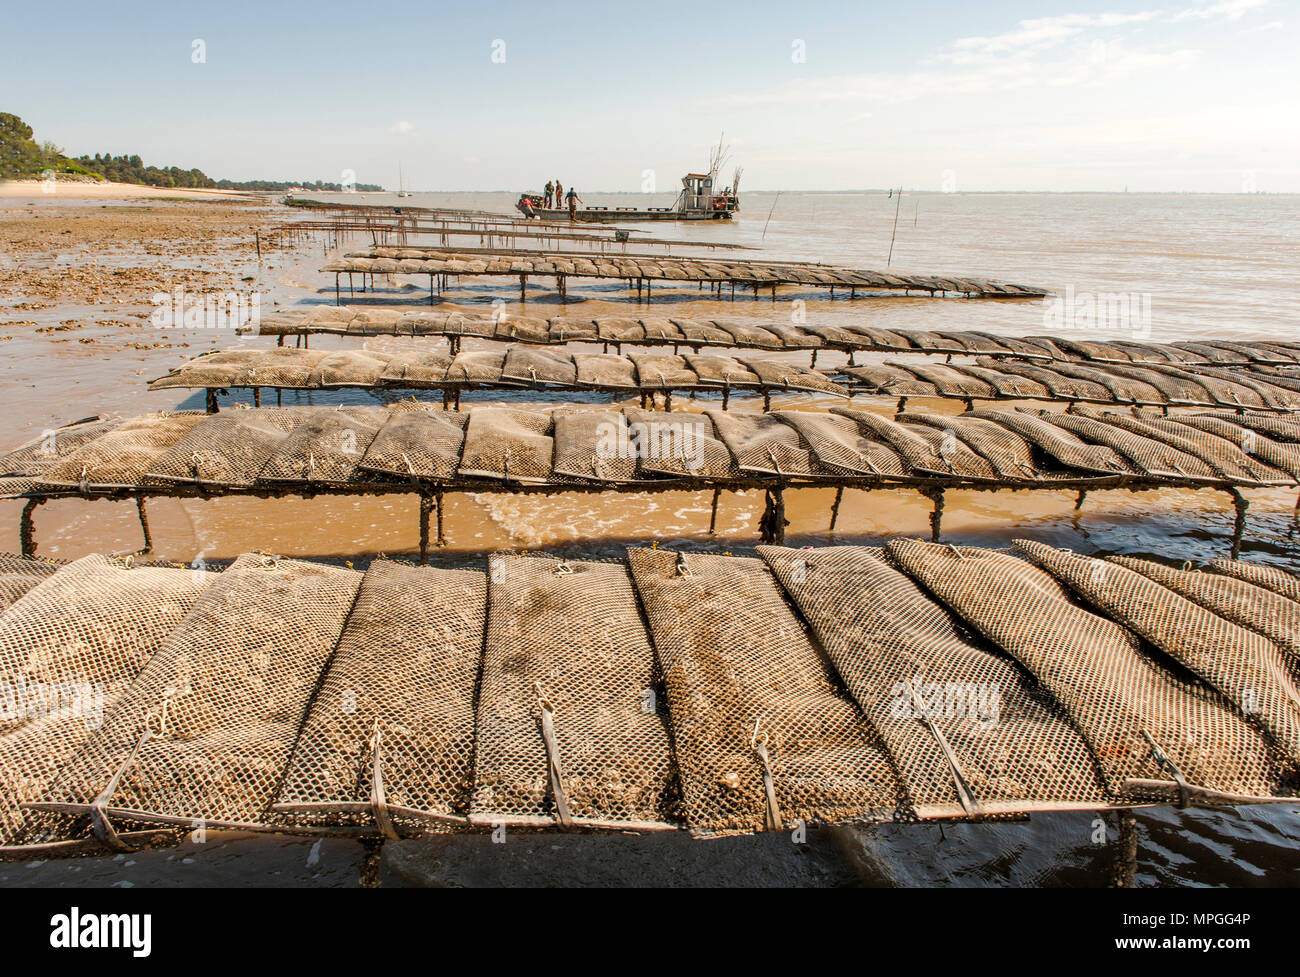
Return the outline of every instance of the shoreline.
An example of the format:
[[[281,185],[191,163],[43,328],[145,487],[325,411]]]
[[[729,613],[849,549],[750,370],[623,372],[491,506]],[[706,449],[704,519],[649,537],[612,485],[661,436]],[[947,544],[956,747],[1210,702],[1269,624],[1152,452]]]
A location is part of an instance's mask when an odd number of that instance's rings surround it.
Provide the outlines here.
[[[56,181],[54,192],[45,192],[46,181],[34,179],[0,181],[0,199],[37,200],[46,199],[87,200],[176,199],[191,201],[220,201],[224,200],[255,201],[264,200],[268,192],[188,188],[169,188],[109,182]]]

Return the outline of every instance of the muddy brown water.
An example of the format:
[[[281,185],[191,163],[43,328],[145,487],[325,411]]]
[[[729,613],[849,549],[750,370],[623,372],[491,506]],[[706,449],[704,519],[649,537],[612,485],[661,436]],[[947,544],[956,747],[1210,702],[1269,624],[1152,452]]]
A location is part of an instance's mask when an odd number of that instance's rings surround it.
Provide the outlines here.
[[[194,231],[195,249],[165,225],[193,212],[173,203],[131,204],[122,233],[88,243],[76,232],[76,217],[100,208],[67,198],[7,202],[0,219],[20,222],[33,213],[66,217],[71,233],[51,234],[47,246],[0,251],[0,401],[5,448],[37,436],[55,424],[97,413],[202,407],[202,392],[147,391],[146,382],[205,349],[272,346],[275,340],[208,330],[157,329],[148,320],[147,286],[258,290],[265,310],[334,304],[334,278],[318,270],[328,257],[319,239],[256,256],[250,234],[262,211],[247,213],[248,233],[223,224],[219,235]],[[933,195],[904,198],[892,269],[996,277],[1072,294],[1123,293],[1149,297],[1152,319],[1120,329],[1076,328],[1064,334],[1093,338],[1297,338],[1292,294],[1300,198],[1118,195]],[[707,850],[639,840],[620,861],[617,845],[572,837],[557,843],[569,859],[546,860],[550,842],[531,838],[513,876],[505,856],[475,839],[439,840],[437,865],[405,847],[386,861],[387,881],[447,884],[585,879],[662,881],[743,880],[797,884],[1104,884],[1114,848],[1115,818],[1108,815],[1109,842],[1098,845],[1092,816],[1055,815],[1016,825],[888,827],[824,834],[800,856],[767,841],[733,842]],[[588,558],[616,558],[630,545],[691,546],[746,554],[755,543],[763,495],[752,492],[723,496],[715,536],[708,535],[710,497],[705,493],[518,496],[466,493],[447,496],[447,546],[432,557],[436,564],[482,567],[487,552],[505,548]],[[1000,547],[1020,535],[1081,551],[1200,561],[1228,553],[1232,508],[1221,492],[1093,492],[1079,512],[1072,492],[949,492],[943,526],[947,541]],[[889,328],[981,329],[1013,335],[1055,332],[1042,304],[895,297],[851,300],[816,290],[717,300],[695,289],[657,288],[648,307],[620,283],[572,282],[565,303],[545,279],[532,283],[522,306],[514,280],[464,279],[437,306],[483,312],[504,300],[508,314],[737,316],[818,323],[865,320]],[[408,496],[366,498],[159,500],[148,503],[156,556],[167,560],[222,562],[253,549],[364,565],[377,554],[411,556],[418,546],[418,504]],[[355,884],[356,845],[223,837],[191,851],[0,867],[0,884],[176,884],[257,878],[271,884]],[[1139,881],[1148,884],[1295,884],[1300,817],[1284,806],[1226,814],[1161,810],[1142,813]],[[884,195],[782,194],[764,228],[774,197],[755,194],[732,225],[646,225],[660,237],[740,241],[773,256],[884,268],[894,210]],[[787,493],[788,542],[795,546],[867,542],[928,533],[930,503],[906,491],[846,492],[836,534],[827,531],[833,490],[803,489]],[[61,500],[41,506],[34,521],[41,554],[62,559],[137,548],[140,530],[131,504]],[[1243,558],[1300,569],[1294,490],[1253,491]],[[50,279],[92,261],[104,270],[150,268],[140,286],[48,293]],[[349,300],[356,305],[428,304],[427,281],[397,277]],[[636,405],[607,396],[476,392],[466,403]],[[409,203],[508,210],[507,194],[420,194]],[[424,339],[319,337],[313,348],[423,348]],[[366,391],[284,394],[284,404],[380,403]],[[0,502],[0,550],[17,548],[18,502]],[[775,396],[776,407],[818,410],[841,402],[835,397]],[[665,205],[657,199],[592,194],[597,204]],[[678,397],[675,405],[690,411],[718,406],[717,399]],[[955,413],[960,404],[912,399],[914,409]],[[565,867],[587,845],[591,856],[581,873]],[[893,403],[855,399],[856,404],[891,414]],[[39,270],[46,296],[23,291]],[[134,236],[129,221],[142,215],[151,223]],[[339,250],[359,250],[372,242],[357,236]],[[757,399],[732,398],[738,409],[758,407]],[[823,352],[818,365],[844,359]]]

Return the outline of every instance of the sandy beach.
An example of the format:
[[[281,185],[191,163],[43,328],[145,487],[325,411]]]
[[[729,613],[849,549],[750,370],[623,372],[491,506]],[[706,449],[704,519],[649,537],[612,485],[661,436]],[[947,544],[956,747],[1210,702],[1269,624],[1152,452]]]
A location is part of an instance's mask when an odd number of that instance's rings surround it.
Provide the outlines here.
[[[61,180],[52,184],[39,180],[0,180],[0,200],[61,198],[83,200],[170,199],[192,201],[262,199],[270,195],[231,190],[155,187],[104,181],[100,182]]]

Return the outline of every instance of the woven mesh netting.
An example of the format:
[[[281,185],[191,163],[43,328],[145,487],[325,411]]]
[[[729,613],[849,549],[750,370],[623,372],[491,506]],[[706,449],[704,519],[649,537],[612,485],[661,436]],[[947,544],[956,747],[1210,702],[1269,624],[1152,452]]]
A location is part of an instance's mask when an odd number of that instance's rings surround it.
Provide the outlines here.
[[[1200,416],[1214,417],[1268,436],[1280,441],[1295,443],[1300,442],[1300,419],[1296,418],[1250,413],[1241,415],[1225,412],[1211,412]]]
[[[885,364],[905,370],[922,380],[934,385],[939,394],[946,397],[989,397],[995,392],[990,385],[979,379],[942,365],[923,363],[916,364],[891,361]]]
[[[43,432],[40,436],[0,456],[0,476],[19,475],[39,476],[82,446],[108,432],[121,423],[121,419],[114,417],[97,417],[75,422]]]
[[[0,614],[47,577],[58,571],[63,564],[58,562],[9,554],[0,554]]]
[[[1033,446],[1025,438],[991,421],[973,417],[936,415],[917,412],[903,412],[895,418],[902,423],[927,425],[939,430],[950,431],[967,446],[989,462],[998,475],[1009,479],[1034,481],[1051,476],[1053,471],[1042,472],[1036,467]]]
[[[648,618],[656,654],[664,675],[687,818],[693,829],[715,832],[751,831],[792,821],[840,821],[892,816],[902,800],[901,786],[884,747],[791,610],[771,573],[761,560],[633,549],[627,558]]]
[[[561,317],[557,317],[549,319],[549,337],[552,342],[585,341],[597,341],[598,337],[596,323],[592,320],[572,319]]]
[[[141,484],[154,461],[208,415],[197,411],[148,413],[129,419],[80,448],[49,468],[42,480],[47,484],[93,487],[135,487]]]
[[[1167,654],[1222,693],[1246,717],[1267,732],[1294,763],[1300,763],[1300,696],[1282,650],[1265,636],[1226,619],[1120,563],[1081,556],[1036,542],[1017,541],[1018,548],[1086,601]]]
[[[763,546],[757,548],[801,611],[852,694],[881,735],[899,769],[912,805],[923,815],[961,814],[957,777],[983,812],[1025,808],[1033,800],[1052,807],[1104,805],[1107,797],[1087,743],[1056,704],[1010,660],[971,639],[946,610],[885,559],[881,550],[862,547],[834,547],[809,551]]]
[[[839,372],[855,380],[870,393],[888,394],[894,396],[928,396],[937,394],[935,385],[917,379],[907,371],[888,366],[848,366],[840,368]]]
[[[1121,373],[1113,366],[1090,366],[1074,363],[1055,363],[1053,369],[1060,374],[1093,382],[1103,387],[1109,392],[1111,400],[1123,403],[1164,404],[1168,402],[1167,397],[1155,386]]]
[[[1067,377],[1044,366],[1014,361],[999,361],[981,357],[976,360],[976,365],[1023,377],[1038,383],[1045,387],[1054,399],[1071,400],[1088,400],[1108,402],[1112,399],[1108,390],[1100,385],[1090,381]]]
[[[625,482],[635,480],[637,471],[637,453],[625,416],[618,410],[558,410],[554,412],[554,453],[552,469],[557,476],[612,482]]]
[[[1226,575],[1175,568],[1151,561],[1117,556],[1110,560],[1143,575],[1222,617],[1262,634],[1289,653],[1288,660],[1293,676],[1300,676],[1300,603],[1272,589]]]
[[[0,845],[49,840],[43,837],[43,817],[21,813],[17,805],[35,800],[76,751],[101,724],[163,640],[184,619],[214,575],[202,571],[136,566],[103,556],[89,556],[73,562],[42,581],[0,617]]]
[[[578,385],[619,389],[636,389],[638,385],[635,366],[627,357],[611,354],[574,354],[573,358]]]
[[[1177,424],[1196,429],[1237,444],[1244,453],[1248,454],[1296,479],[1300,479],[1300,446],[1273,440],[1262,434],[1218,418],[1195,415],[1181,415],[1173,419]]]
[[[763,385],[759,375],[737,359],[723,355],[688,354],[685,358],[691,368],[697,375],[701,383],[715,385],[726,388],[756,388]]]
[[[335,410],[313,412],[288,435],[269,458],[258,477],[260,481],[286,481],[331,484],[345,484],[353,481],[360,461],[378,432],[388,419],[389,412],[381,407],[347,406]]]
[[[1118,453],[1107,447],[1087,443],[1036,415],[1004,410],[982,410],[970,412],[965,416],[987,419],[1018,434],[1064,465],[1078,469],[1105,474],[1127,473],[1133,470]]]
[[[1002,371],[969,364],[954,364],[952,368],[968,374],[989,384],[1000,397],[1010,397],[1039,399],[1049,397],[1049,392],[1044,385],[1031,379]]]
[[[281,781],[311,697],[353,605],[362,574],[350,570],[252,554],[241,557],[208,587],[180,626],[171,632],[105,721],[63,769],[42,800],[56,804],[89,805],[104,791],[104,808],[112,815],[133,821],[256,826],[270,822],[269,806]]]
[[[1290,481],[1284,474],[1248,455],[1234,442],[1145,413],[1141,418],[1110,412],[1101,412],[1084,409],[1080,413],[1134,433],[1157,439],[1173,447],[1198,457],[1224,478],[1234,482],[1261,484],[1278,484]]]
[[[771,414],[710,410],[705,413],[712,421],[718,436],[725,443],[743,472],[777,475],[810,475],[819,469],[810,451],[797,430]]]
[[[796,365],[751,357],[747,357],[743,361],[750,371],[758,375],[764,385],[774,388],[826,393],[847,396],[847,390],[840,385],[829,380],[821,373]]]
[[[687,389],[701,386],[700,378],[689,366],[684,357],[668,355],[632,353],[628,356],[636,364],[639,386],[649,389]]]
[[[740,477],[740,471],[726,445],[718,438],[711,420],[703,415],[652,411],[626,407],[624,414],[628,422],[629,436],[637,444],[637,475],[651,479],[658,476],[726,479]]]
[[[629,318],[615,317],[603,317],[595,322],[598,338],[605,342],[635,342],[645,339],[644,329],[638,320]],[[552,320],[552,329],[554,332],[555,324],[558,320]]]
[[[1218,482],[1219,477],[1216,471],[1195,455],[1170,446],[1151,436],[1137,434],[1094,418],[1070,413],[1065,414],[1046,411],[1038,415],[1044,420],[1086,441],[1112,449],[1142,471],[1150,475]]]
[[[446,372],[446,382],[464,384],[483,383],[487,384],[500,382],[502,369],[505,361],[505,351],[460,351],[455,357]]]
[[[970,477],[986,477],[993,474],[992,466],[965,446],[957,437],[919,425],[905,425],[866,411],[844,408],[832,408],[832,412],[852,420],[866,437],[883,442],[894,451],[917,473],[944,476],[964,475]]]
[[[713,326],[729,334],[736,345],[748,346],[769,349],[780,349],[784,344],[778,335],[767,329],[740,318],[711,319]]]
[[[323,358],[313,371],[309,381],[309,386],[323,388],[354,386],[359,387],[373,387],[385,372],[390,358],[386,355],[356,349],[335,351]]]
[[[394,386],[405,386],[417,388],[427,386],[441,386],[452,361],[451,357],[444,352],[402,351],[391,354],[380,380],[382,384]]]
[[[547,383],[571,386],[576,383],[577,374],[572,355],[540,348],[510,347],[506,354],[501,374],[502,380],[512,380],[532,384]]]
[[[1168,756],[1190,782],[1215,789],[1258,796],[1274,794],[1282,776],[1263,737],[1219,694],[1151,660],[1132,631],[1075,605],[1055,578],[1024,559],[992,551],[927,543],[917,540],[894,540],[886,548],[901,567],[969,625],[1023,664],[1067,711],[1089,743],[1113,796],[1133,797],[1128,778],[1169,781],[1147,736]]]
[[[1155,366],[1148,368],[1113,366],[1110,371],[1121,376],[1129,376],[1153,387],[1171,404],[1204,404],[1215,402],[1212,393],[1202,385],[1197,383],[1194,375],[1174,368]]]
[[[676,786],[667,724],[661,710],[654,656],[627,569],[622,565],[504,556],[491,558],[487,636],[477,719],[477,752],[472,821],[548,825],[569,819],[578,824],[658,827],[676,821]],[[549,718],[555,734],[548,745],[542,719]]]
[[[470,415],[465,413],[420,408],[404,410],[392,409],[388,420],[373,438],[358,465],[359,469],[402,478],[413,477],[436,480],[447,480],[455,477],[459,466],[465,431]]]
[[[902,476],[904,472],[903,464],[897,453],[883,444],[862,437],[857,424],[849,418],[817,412],[793,411],[776,411],[771,415],[797,430],[809,447],[813,457],[822,468],[870,476]]]
[[[266,463],[296,426],[312,414],[311,409],[277,408],[237,409],[205,417],[152,463],[147,478],[205,486],[244,488],[253,486]]]
[[[1246,581],[1268,589],[1300,603],[1300,578],[1278,568],[1238,561],[1223,559],[1215,559],[1207,566],[1212,572]]]
[[[431,821],[463,821],[468,812],[473,775],[474,737],[474,698],[482,653],[486,604],[486,575],[480,572],[417,567],[377,559],[366,572],[354,608],[298,740],[275,805],[277,811],[296,821],[373,825],[374,820],[376,749],[385,804],[394,823],[421,829]]]
[[[466,428],[459,470],[459,475],[518,481],[545,481],[550,477],[553,456],[552,417],[549,413],[501,408],[476,408],[471,414]]]

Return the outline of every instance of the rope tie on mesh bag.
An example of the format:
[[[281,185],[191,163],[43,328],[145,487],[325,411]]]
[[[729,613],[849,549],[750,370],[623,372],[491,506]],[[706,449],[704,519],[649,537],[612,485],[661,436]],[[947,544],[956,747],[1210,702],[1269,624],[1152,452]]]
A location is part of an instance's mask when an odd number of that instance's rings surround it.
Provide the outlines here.
[[[106,809],[116,792],[124,775],[133,764],[141,750],[151,739],[162,738],[166,735],[170,698],[174,691],[169,689],[163,693],[162,706],[157,714],[151,709],[145,711],[143,729],[135,745],[109,781],[91,803],[89,813],[92,831],[96,838],[108,848],[118,851],[131,851],[131,847],[122,841],[107,815]],[[157,731],[151,725],[157,719]]]
[[[561,559],[556,565],[553,572],[559,575],[568,575],[573,573],[574,571],[570,563],[566,559]]]
[[[769,740],[766,731],[759,735],[759,721],[756,721],[754,731],[751,737],[751,748],[760,765],[765,796],[765,821],[767,830],[777,831],[782,830],[783,825],[777,801],[769,754],[767,748]]]
[[[573,824],[572,816],[563,784],[563,771],[554,724],[554,708],[546,697],[539,681],[534,683],[540,714],[540,729],[547,755],[548,779],[555,807],[556,816],[560,825],[567,828]]]
[[[83,495],[88,493],[88,466],[82,465],[79,477],[79,490]]]
[[[372,755],[372,777],[370,801],[373,815],[382,837],[388,840],[399,840],[399,836],[395,829],[387,804],[382,772],[382,737],[380,720],[376,719],[371,737],[368,744]]]
[[[686,556],[684,552],[678,552],[675,570],[677,576],[686,577],[693,576],[693,572],[689,567],[686,561]]]
[[[1151,747],[1151,756],[1156,762],[1159,769],[1168,769],[1179,792],[1179,801],[1176,807],[1187,808],[1190,803],[1191,786],[1186,780],[1180,769],[1151,736],[1147,731],[1143,730],[1142,735]]]
[[[923,723],[940,747],[949,766],[959,802],[967,815],[974,816],[980,813],[979,806],[969,785],[954,751],[923,705],[910,680],[905,679],[902,684],[910,696],[916,717]]]

